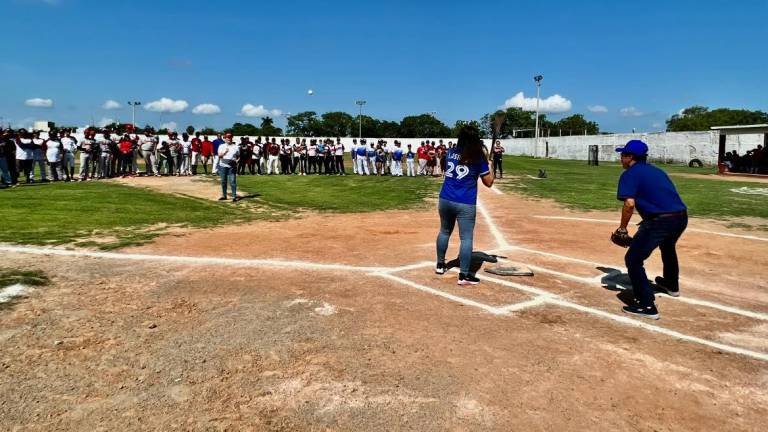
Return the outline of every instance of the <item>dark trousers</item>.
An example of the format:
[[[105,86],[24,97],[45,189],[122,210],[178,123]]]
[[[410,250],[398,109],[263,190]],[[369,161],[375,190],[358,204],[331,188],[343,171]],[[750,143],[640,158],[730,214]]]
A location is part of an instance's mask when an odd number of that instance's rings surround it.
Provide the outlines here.
[[[291,173],[296,175],[299,164],[299,158],[300,157],[296,156],[292,158]]]
[[[33,166],[34,160],[17,160],[18,166],[18,171],[23,174],[27,183],[30,183],[33,170]]]
[[[335,166],[336,172],[342,174],[346,174],[344,164],[344,156],[340,156],[336,155],[338,156],[334,156],[335,162]]]
[[[309,174],[316,173],[317,171],[317,156],[310,156],[308,157],[309,161],[309,165],[307,173]]]
[[[498,177],[503,177],[503,169],[502,158],[500,157],[494,156],[493,159],[493,169],[494,177],[497,177],[497,170],[499,174]]]
[[[660,250],[663,264],[663,276],[669,288],[674,289],[678,288],[679,280],[679,268],[676,250],[676,243],[687,227],[688,220],[687,216],[674,216],[672,217],[656,217],[642,222],[625,256],[625,262],[636,300],[644,307],[653,305],[655,300],[654,292],[649,283],[644,266],[644,262],[658,246]]]
[[[281,154],[280,157],[280,164],[281,172],[283,175],[287,175],[291,174],[291,162],[292,158],[288,155],[285,155]]]

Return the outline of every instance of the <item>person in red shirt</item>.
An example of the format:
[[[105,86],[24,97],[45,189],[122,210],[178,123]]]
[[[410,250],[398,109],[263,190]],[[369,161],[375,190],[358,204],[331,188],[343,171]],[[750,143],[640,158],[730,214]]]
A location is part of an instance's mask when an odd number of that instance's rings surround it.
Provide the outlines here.
[[[199,161],[202,143],[199,132],[195,132],[195,137],[191,139],[190,149],[191,153],[190,166],[191,164],[191,175],[197,175],[197,166]]]
[[[208,172],[207,168],[209,162],[212,158],[214,149],[213,144],[210,140],[208,136],[204,136],[200,146],[200,152],[202,159],[201,161],[204,172],[207,176]]]
[[[427,163],[430,159],[429,154],[429,149],[422,140],[420,147],[417,150],[417,155],[419,164],[419,168],[418,175],[427,175]]]
[[[127,133],[125,134],[120,141],[118,145],[119,155],[119,165],[118,169],[120,174],[123,178],[130,174],[132,168],[133,160],[133,142]]]

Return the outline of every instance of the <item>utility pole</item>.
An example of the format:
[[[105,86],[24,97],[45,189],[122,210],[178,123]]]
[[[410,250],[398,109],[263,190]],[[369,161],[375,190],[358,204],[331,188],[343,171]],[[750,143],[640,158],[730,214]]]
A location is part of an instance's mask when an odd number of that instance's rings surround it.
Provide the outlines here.
[[[127,102],[132,108],[132,124],[135,129],[137,127],[136,123],[135,112],[136,106],[142,105],[140,101],[131,101]]]
[[[543,79],[543,75],[538,75],[533,77],[536,84],[537,91],[536,102],[535,132],[535,154],[538,155],[539,141],[539,114],[540,92],[541,82]]]
[[[363,100],[358,100],[355,102],[359,107],[359,134],[358,139],[359,141],[362,137],[361,133],[362,127],[362,115],[363,105],[365,105],[367,101]]]

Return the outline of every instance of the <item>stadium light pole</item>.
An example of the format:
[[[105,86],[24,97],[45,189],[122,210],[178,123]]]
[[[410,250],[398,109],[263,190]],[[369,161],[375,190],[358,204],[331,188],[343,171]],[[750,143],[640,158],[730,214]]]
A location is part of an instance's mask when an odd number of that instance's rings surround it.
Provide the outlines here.
[[[539,114],[540,92],[541,82],[543,79],[543,75],[537,75],[533,77],[536,84],[537,91],[536,102],[535,132],[535,143],[536,147],[535,150],[535,154],[538,155],[539,141],[540,134],[539,131]]]
[[[135,113],[136,106],[142,105],[140,101],[130,101],[126,103],[132,107],[132,124],[134,128],[136,128]]]
[[[359,141],[362,137],[361,135],[362,125],[362,113],[363,107],[366,103],[366,101],[364,100],[358,100],[355,102],[359,107],[359,135],[358,137]]]

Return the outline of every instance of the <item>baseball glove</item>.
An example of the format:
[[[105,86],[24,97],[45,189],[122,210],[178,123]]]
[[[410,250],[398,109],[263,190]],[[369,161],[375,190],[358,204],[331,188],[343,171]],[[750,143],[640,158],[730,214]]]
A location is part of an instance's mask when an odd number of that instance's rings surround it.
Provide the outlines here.
[[[611,234],[611,241],[615,244],[622,247],[626,248],[630,246],[632,241],[632,237],[629,234],[626,229],[619,228]]]

